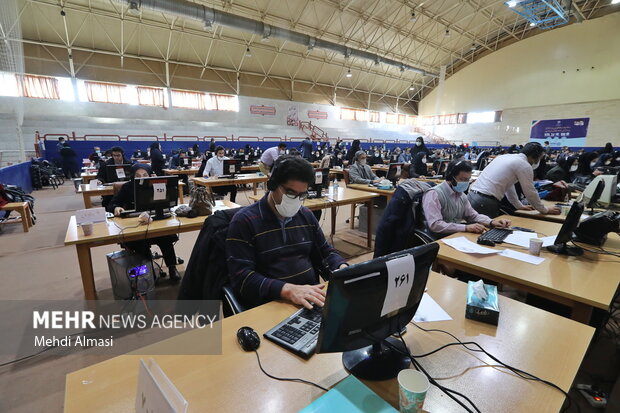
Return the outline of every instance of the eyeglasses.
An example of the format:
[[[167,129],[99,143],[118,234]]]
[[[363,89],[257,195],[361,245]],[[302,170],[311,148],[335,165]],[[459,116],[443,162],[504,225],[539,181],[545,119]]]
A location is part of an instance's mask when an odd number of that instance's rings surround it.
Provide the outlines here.
[[[281,187],[283,190],[283,194],[288,198],[292,200],[299,198],[302,202],[303,201],[308,197],[308,193],[307,191],[300,193],[298,193],[292,190],[285,188],[282,185]]]

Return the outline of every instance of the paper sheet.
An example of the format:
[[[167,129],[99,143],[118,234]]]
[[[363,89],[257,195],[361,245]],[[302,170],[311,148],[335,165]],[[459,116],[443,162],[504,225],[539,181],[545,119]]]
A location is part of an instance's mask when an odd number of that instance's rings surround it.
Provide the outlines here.
[[[452,318],[431,296],[426,293],[424,293],[418,308],[414,316],[413,320],[416,322],[424,322],[445,321],[452,320]]]
[[[406,306],[414,282],[415,268],[415,261],[410,253],[405,256],[393,259],[386,262],[386,266],[388,271],[387,284],[387,289],[386,294],[381,312],[381,317],[389,313],[400,309]]]
[[[550,236],[539,238],[543,240],[543,247],[546,247],[554,244],[556,237],[556,235],[552,235],[554,236]]]
[[[500,252],[499,255],[509,258],[518,260],[532,264],[537,265],[541,263],[545,260],[544,258],[531,255],[523,253],[508,249],[507,249]]]
[[[499,253],[500,251],[484,247],[470,241],[466,237],[462,236],[457,238],[444,239],[440,240],[444,243],[461,252],[467,253],[480,254],[490,254]]]
[[[166,183],[153,183],[153,200],[156,201],[161,200],[165,200],[166,198],[167,192]]]
[[[119,179],[123,179],[126,178],[125,172],[123,168],[116,168],[116,174]]]
[[[507,243],[527,248],[529,248],[530,239],[538,237],[536,233],[520,231],[515,231],[509,235],[505,238],[504,242]]]

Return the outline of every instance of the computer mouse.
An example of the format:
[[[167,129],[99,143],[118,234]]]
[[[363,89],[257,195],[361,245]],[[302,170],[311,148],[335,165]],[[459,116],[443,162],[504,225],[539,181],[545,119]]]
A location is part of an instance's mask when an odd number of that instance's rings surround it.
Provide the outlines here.
[[[240,328],[237,332],[237,339],[243,350],[248,351],[253,351],[257,349],[260,345],[260,338],[253,328],[245,326]]]
[[[485,239],[480,239],[480,237],[477,241],[478,244],[483,245],[495,247],[493,246],[497,245],[493,241]]]

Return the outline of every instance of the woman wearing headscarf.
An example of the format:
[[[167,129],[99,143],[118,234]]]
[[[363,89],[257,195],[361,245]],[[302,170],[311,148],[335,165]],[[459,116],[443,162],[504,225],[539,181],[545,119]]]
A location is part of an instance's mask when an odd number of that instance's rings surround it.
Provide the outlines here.
[[[355,163],[355,157],[357,152],[361,150],[360,141],[356,139],[352,142],[352,146],[351,147],[348,151],[346,156],[346,160],[350,163],[348,164],[353,164],[354,161]]]
[[[575,173],[575,179],[579,180],[581,184],[587,184],[596,176],[597,176],[603,173],[600,171],[595,171],[594,168],[599,158],[599,154],[596,151],[583,153],[579,158],[579,162],[577,171]]]
[[[160,247],[165,263],[168,268],[171,280],[177,281],[181,278],[176,267],[177,260],[174,248],[174,243],[179,240],[177,235],[164,236],[122,243],[124,247],[133,251],[147,259],[152,259],[150,247],[154,244]],[[151,176],[151,168],[148,164],[140,163],[136,163],[131,168],[130,180],[123,185],[119,191],[106,206],[106,210],[118,217],[125,210],[135,208],[134,189],[135,179],[140,178],[146,178]]]
[[[163,170],[165,166],[165,160],[162,153],[160,143],[158,142],[154,142],[149,146],[150,152],[151,167],[153,173],[159,176],[163,176],[164,174]]]
[[[602,152],[603,153],[613,154],[614,153],[614,149],[612,144],[611,142],[607,142]]]
[[[426,153],[420,152],[415,155],[412,163],[409,169],[409,177],[413,178],[417,178],[423,176],[435,175],[435,171],[428,171]]]
[[[601,167],[610,167],[613,160],[613,153],[602,153],[599,157],[597,162],[596,163],[593,168],[594,169]]]
[[[367,154],[363,151],[359,150],[354,157],[355,162],[349,169],[350,183],[355,184],[364,184],[377,183],[381,181],[381,178],[377,177],[372,170],[367,164]]]
[[[553,181],[554,183],[559,181],[572,182],[574,174],[578,167],[577,158],[572,156],[567,157],[569,158],[563,158],[558,161],[556,166],[554,167],[546,173],[545,178],[547,180]]]
[[[421,136],[416,138],[416,142],[414,147],[412,147],[411,152],[412,157],[415,158],[415,156],[419,153],[425,153],[425,154],[430,156],[431,152],[430,151],[425,145],[424,139]]]

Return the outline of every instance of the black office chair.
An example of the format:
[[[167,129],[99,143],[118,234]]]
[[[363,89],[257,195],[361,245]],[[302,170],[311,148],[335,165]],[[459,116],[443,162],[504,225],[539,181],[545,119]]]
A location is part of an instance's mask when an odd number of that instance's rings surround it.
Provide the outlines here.
[[[230,284],[227,284],[222,287],[223,297],[222,303],[223,309],[223,313],[224,317],[235,315],[247,310],[249,308],[241,302],[237,296],[234,290]]]

